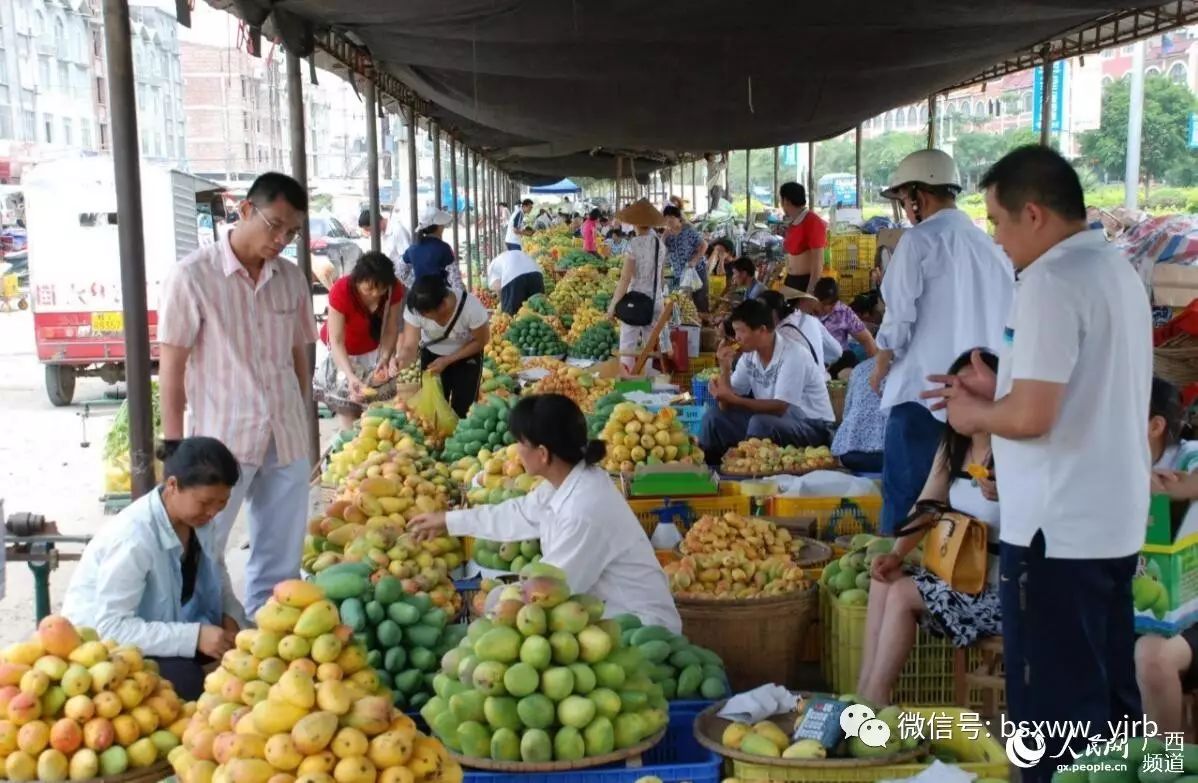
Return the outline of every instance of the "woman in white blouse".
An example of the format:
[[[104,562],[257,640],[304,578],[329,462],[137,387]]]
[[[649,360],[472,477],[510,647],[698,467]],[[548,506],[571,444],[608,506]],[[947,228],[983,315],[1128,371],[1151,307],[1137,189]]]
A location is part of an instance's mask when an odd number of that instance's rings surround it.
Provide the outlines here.
[[[572,592],[591,594],[606,602],[606,617],[631,612],[647,625],[662,625],[677,633],[682,627],[666,578],[645,532],[607,473],[594,465],[604,458],[604,443],[588,440],[585,418],[576,404],[565,396],[551,394],[526,397],[512,409],[508,425],[526,472],[546,479],[531,494],[499,504],[419,516],[412,520],[411,529],[418,539],[447,533],[457,536],[469,535],[502,542],[540,539],[543,561],[564,570]]]
[[[617,218],[622,224],[635,226],[636,234],[627,244],[622,272],[608,309],[608,316],[616,315],[616,306],[627,292],[639,292],[653,300],[653,317],[648,325],[640,326],[621,323],[619,348],[624,368],[631,370],[635,363],[636,355],[648,340],[653,328],[663,309],[665,293],[663,282],[664,269],[669,264],[669,252],[664,242],[652,229],[664,225],[665,217],[644,198],[619,211]],[[662,329],[658,339],[660,352],[668,351],[668,330]]]

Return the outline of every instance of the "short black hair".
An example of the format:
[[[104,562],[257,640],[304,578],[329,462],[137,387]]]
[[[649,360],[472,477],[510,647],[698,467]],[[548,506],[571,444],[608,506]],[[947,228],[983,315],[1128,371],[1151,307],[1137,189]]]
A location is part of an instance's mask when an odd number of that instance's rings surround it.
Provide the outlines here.
[[[306,190],[298,181],[287,175],[276,172],[268,172],[259,176],[252,184],[247,194],[247,200],[256,206],[263,207],[275,202],[278,198],[283,198],[295,209],[302,212],[308,212],[308,195]]]
[[[1079,177],[1070,163],[1054,149],[1040,145],[1027,145],[1013,150],[997,162],[986,172],[979,185],[982,190],[993,188],[995,200],[1009,213],[1018,213],[1027,203],[1036,203],[1068,220],[1082,221],[1086,218],[1085,200]]]
[[[601,213],[599,209],[596,208],[591,210],[588,216],[590,220],[598,221],[601,217]]]
[[[757,299],[765,304],[773,314],[775,318],[775,323],[780,322],[791,315],[795,312],[795,307],[789,303],[781,292],[772,290],[767,290],[759,295]]]
[[[780,187],[779,192],[779,197],[797,206],[806,206],[807,202],[807,196],[805,187],[801,184],[796,182],[787,182]]]
[[[813,290],[813,294],[821,303],[834,302],[839,299],[839,288],[836,279],[824,277],[818,280]]]
[[[670,204],[663,208],[662,213],[663,217],[675,217],[681,219],[682,215],[681,210],[676,205]]]
[[[732,269],[735,271],[741,271],[751,276],[755,276],[757,270],[756,266],[752,260],[745,256],[741,256],[732,263]]]
[[[534,203],[532,199],[528,198],[525,198],[521,203],[522,206],[532,206]]]
[[[585,416],[577,404],[568,397],[556,393],[525,397],[513,407],[509,416],[508,429],[515,440],[536,447],[545,447],[551,455],[571,465],[583,462],[588,465],[593,465],[602,460],[606,452],[605,444],[601,441],[588,439],[588,430]]]
[[[369,209],[362,209],[359,215],[358,222],[359,228],[368,228],[371,224],[371,217]]]
[[[860,316],[873,314],[876,310],[881,299],[879,291],[877,289],[858,295],[852,300],[850,306],[853,311]]]
[[[728,254],[735,254],[735,247],[732,241],[726,237],[721,237],[710,242],[707,249],[707,255],[710,256],[717,246],[725,249]]]
[[[164,479],[174,477],[180,490],[195,487],[216,486],[235,487],[240,477],[240,470],[237,460],[231,452],[221,441],[210,437],[196,436],[182,439],[170,454],[164,458],[163,450],[159,449],[158,457],[164,462],[163,471]]]
[[[766,303],[757,299],[749,299],[736,306],[732,311],[728,320],[742,323],[751,330],[765,328],[772,332],[775,326],[774,313]]]
[[[407,303],[410,310],[422,315],[433,311],[442,304],[449,295],[450,290],[446,281],[443,276],[435,275],[427,275],[417,279],[413,284],[408,294]]]
[[[368,281],[383,287],[392,288],[397,281],[394,264],[389,257],[379,251],[369,251],[360,256],[349,276],[352,284]]]
[[[1175,443],[1181,438],[1184,427],[1184,414],[1181,394],[1177,387],[1169,381],[1154,376],[1152,380],[1149,415],[1151,417],[1161,416],[1166,422],[1165,432],[1166,442],[1170,445]]]

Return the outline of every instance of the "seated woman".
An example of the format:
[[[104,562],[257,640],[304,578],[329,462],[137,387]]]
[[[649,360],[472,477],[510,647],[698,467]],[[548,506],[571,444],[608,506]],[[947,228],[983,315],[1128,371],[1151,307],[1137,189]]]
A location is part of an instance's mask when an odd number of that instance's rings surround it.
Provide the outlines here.
[[[349,276],[338,279],[329,291],[328,319],[321,329],[318,363],[314,379],[315,391],[337,415],[341,429],[349,429],[361,413],[372,381],[384,381],[400,332],[400,318],[405,291],[397,279],[393,263],[385,254],[373,251],[361,255]]]
[[[185,700],[196,699],[203,690],[202,664],[219,658],[234,645],[234,638],[244,620],[244,612],[233,593],[223,556],[216,549],[216,530],[208,524],[225,507],[240,474],[237,460],[220,441],[205,437],[184,438],[165,459],[163,483],[128,506],[88,543],[64,599],[62,614],[77,625],[94,627],[102,638],[139,647],[144,655],[157,660],[161,673]]]
[[[997,552],[999,508],[991,479],[972,479],[964,470],[970,464],[988,465],[991,461],[990,434],[962,436],[947,425],[944,438],[920,498],[942,502],[992,527],[988,539],[992,551],[987,570],[987,586],[977,596],[953,591],[943,580],[922,568],[903,569],[903,558],[917,547],[927,531],[919,531],[896,539],[893,552],[875,557],[872,567],[862,667],[857,692],[862,699],[881,704],[888,703],[893,686],[905,664],[920,625],[961,648],[973,644],[978,638],[1001,634]],[[965,376],[973,371],[969,351],[954,361],[949,374]],[[984,351],[980,354],[986,365],[995,371],[999,362],[994,354]]]
[[[882,472],[885,431],[889,410],[881,410],[881,397],[870,387],[869,380],[876,361],[875,357],[870,357],[852,369],[847,386],[842,422],[838,427],[832,442],[831,450],[845,468],[853,472],[878,474]]]
[[[1175,505],[1181,504],[1174,516],[1178,521],[1173,530],[1175,541],[1181,528],[1183,536],[1198,528],[1198,506],[1193,505],[1198,493],[1198,443],[1184,439],[1188,429],[1183,423],[1183,408],[1178,388],[1163,380],[1154,377],[1150,401],[1149,444],[1154,465],[1153,494],[1167,494]],[[1137,640],[1135,651],[1136,673],[1146,716],[1158,724],[1158,736],[1185,730],[1183,694],[1198,689],[1198,626],[1191,626],[1180,634],[1169,638],[1148,633]]]
[[[508,425],[526,472],[546,479],[531,494],[496,505],[417,516],[410,524],[418,539],[444,534],[467,535],[505,542],[540,538],[543,561],[566,571],[572,593],[590,593],[606,602],[607,617],[631,612],[648,625],[661,625],[680,633],[681,623],[665,575],[639,522],[607,473],[594,465],[604,458],[604,443],[588,440],[586,420],[578,406],[565,396],[551,394],[525,397],[512,409]]]

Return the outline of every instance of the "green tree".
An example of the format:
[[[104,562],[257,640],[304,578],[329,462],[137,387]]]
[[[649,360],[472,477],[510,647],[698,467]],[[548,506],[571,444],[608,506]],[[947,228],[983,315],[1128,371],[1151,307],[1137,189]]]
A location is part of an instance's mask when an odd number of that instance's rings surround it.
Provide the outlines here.
[[[1029,129],[1018,129],[1008,131],[1000,135],[989,133],[974,132],[962,133],[956,139],[953,145],[953,155],[963,181],[961,185],[967,191],[972,191],[990,166],[1011,150],[1019,146],[1037,143],[1038,135]]]
[[[1187,146],[1188,117],[1198,104],[1193,93],[1185,85],[1175,84],[1163,76],[1150,76],[1145,79],[1140,172],[1147,186],[1154,180],[1170,182],[1171,174],[1183,181],[1193,175],[1192,155]],[[1125,79],[1108,86],[1103,95],[1100,128],[1081,134],[1082,161],[1113,180],[1122,178],[1125,170],[1130,92],[1130,84]]]
[[[862,156],[863,177],[866,201],[879,201],[879,191],[886,187],[892,174],[902,160],[911,153],[926,146],[926,136],[918,133],[889,132],[875,139],[867,140],[863,143]]]

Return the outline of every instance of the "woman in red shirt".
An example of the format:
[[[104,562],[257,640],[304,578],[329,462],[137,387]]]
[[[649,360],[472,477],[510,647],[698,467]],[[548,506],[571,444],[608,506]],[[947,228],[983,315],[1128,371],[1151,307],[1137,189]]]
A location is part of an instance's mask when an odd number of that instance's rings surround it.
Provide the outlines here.
[[[596,233],[601,212],[597,209],[592,209],[587,218],[582,225],[581,231],[584,251],[591,253],[597,253]]]
[[[398,340],[400,318],[405,291],[397,279],[393,262],[380,252],[368,252],[361,256],[350,274],[337,280],[329,291],[327,320],[321,331],[322,342],[327,346],[328,353],[315,378],[316,390],[336,413],[343,428],[349,428],[361,413],[370,381],[383,381]]]

